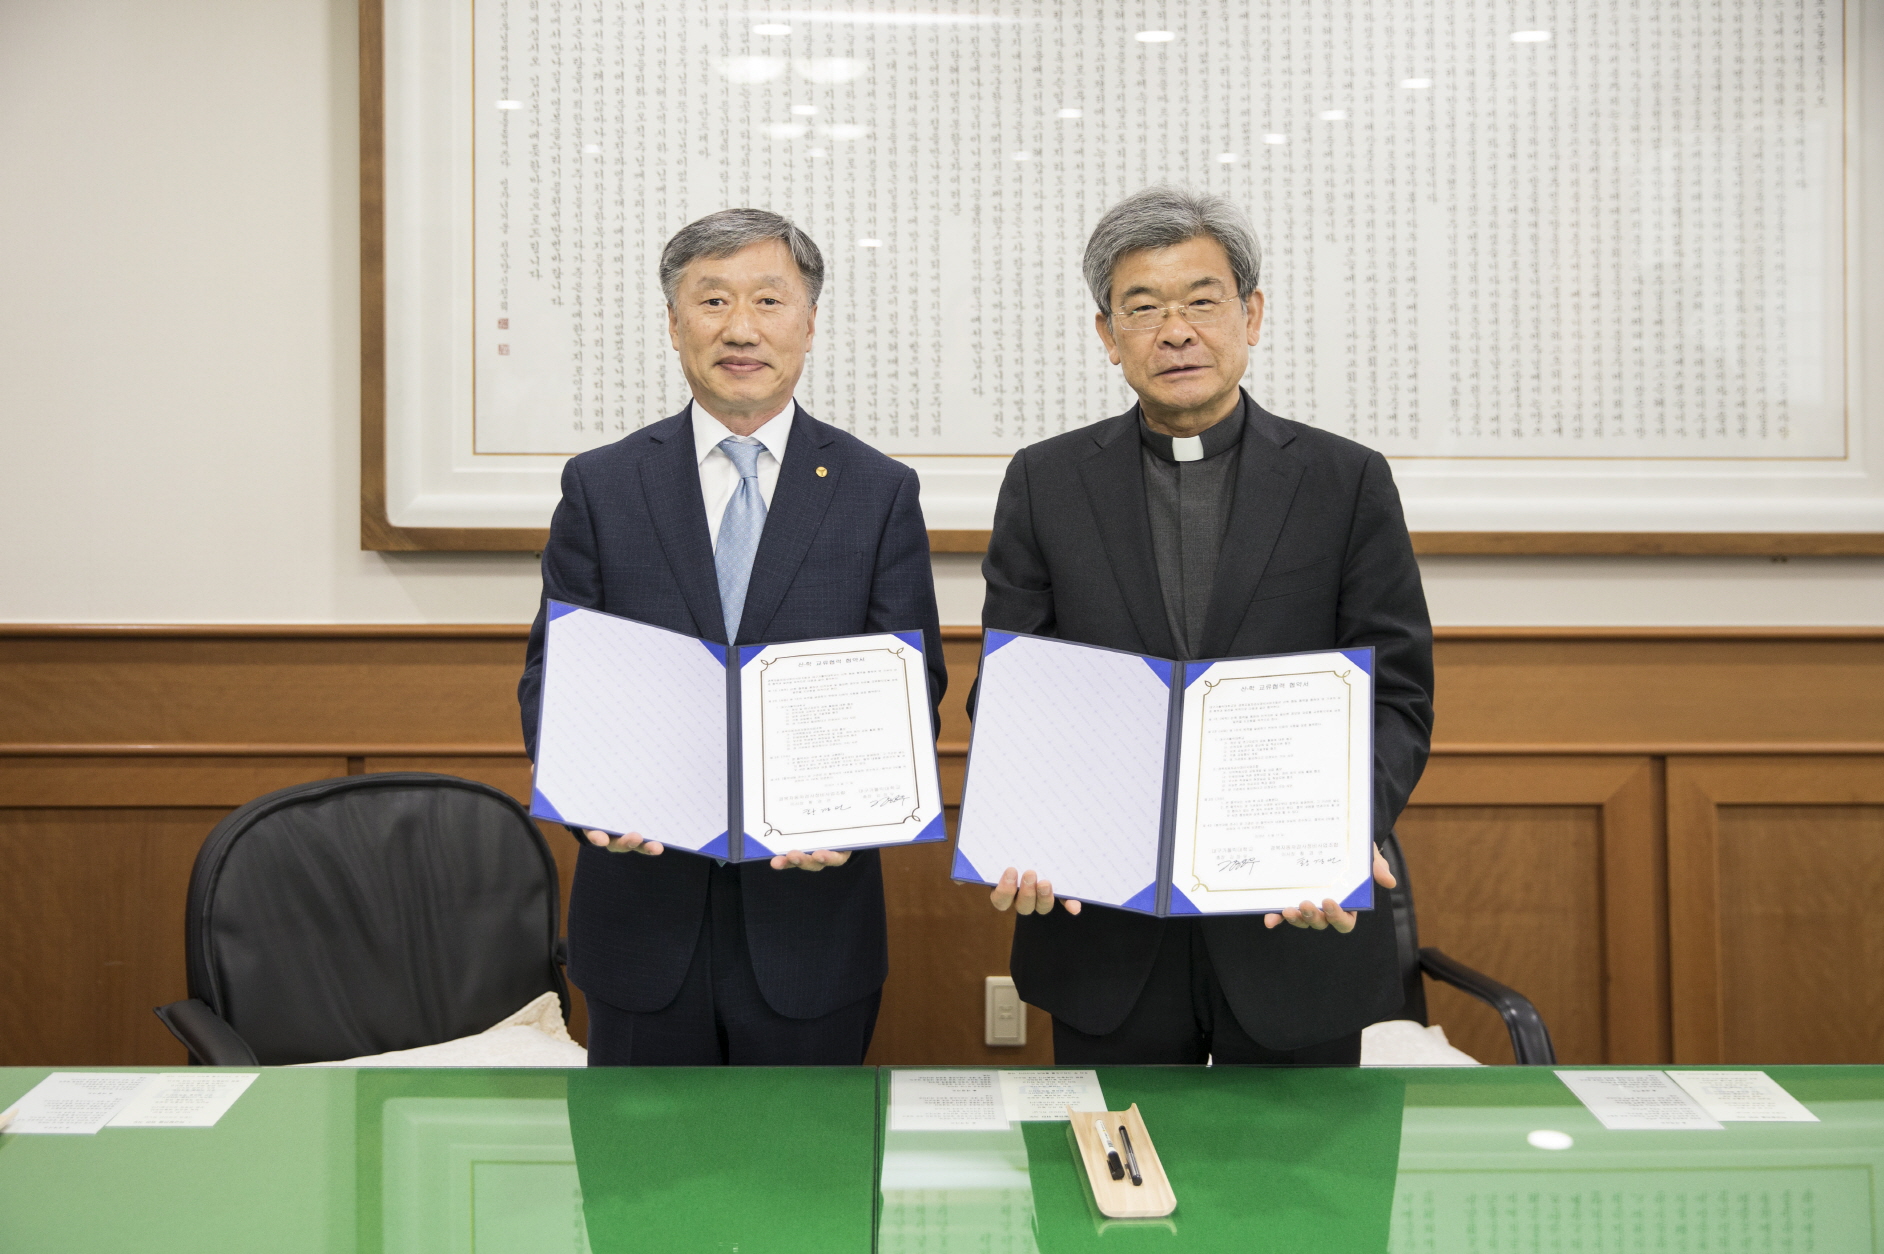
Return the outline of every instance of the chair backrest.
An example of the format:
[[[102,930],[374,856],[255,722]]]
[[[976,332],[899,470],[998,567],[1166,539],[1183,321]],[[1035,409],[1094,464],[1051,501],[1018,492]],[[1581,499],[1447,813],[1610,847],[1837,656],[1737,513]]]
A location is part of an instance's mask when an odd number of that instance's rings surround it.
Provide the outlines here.
[[[207,837],[193,868],[186,915],[188,989],[239,1032],[263,1064],[329,1061],[437,1043],[482,1031],[548,990],[558,992],[567,1013],[567,990],[558,964],[559,898],[556,865],[543,836],[522,806],[498,790],[472,781],[427,773],[385,773],[318,781],[269,793],[228,815]]]
[[[1399,1017],[1413,1020],[1423,1025],[1428,1024],[1428,1012],[1420,961],[1420,947],[1410,879],[1396,834],[1391,831],[1379,846],[1397,883],[1389,892],[1395,919],[1398,970],[1405,993],[1405,1002]]]

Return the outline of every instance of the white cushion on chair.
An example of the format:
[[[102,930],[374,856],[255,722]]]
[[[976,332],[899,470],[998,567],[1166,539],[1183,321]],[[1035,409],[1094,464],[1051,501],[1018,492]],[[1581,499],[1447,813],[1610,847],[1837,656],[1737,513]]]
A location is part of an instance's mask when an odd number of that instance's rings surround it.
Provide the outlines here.
[[[1411,1020],[1392,1020],[1374,1024],[1363,1029],[1361,1066],[1411,1067],[1426,1066],[1474,1066],[1483,1065],[1449,1043],[1441,1025],[1423,1026]]]
[[[482,1033],[433,1045],[344,1060],[306,1064],[310,1066],[355,1067],[537,1067],[570,1068],[587,1066],[587,1051],[569,1037],[556,993],[549,991]]]

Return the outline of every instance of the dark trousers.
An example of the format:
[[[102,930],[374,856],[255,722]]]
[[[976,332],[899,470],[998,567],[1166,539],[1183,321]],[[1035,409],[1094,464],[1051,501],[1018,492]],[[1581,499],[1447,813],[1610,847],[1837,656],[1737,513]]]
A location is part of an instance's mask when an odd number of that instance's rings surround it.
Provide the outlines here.
[[[1195,919],[1173,919],[1166,925],[1154,965],[1137,1003],[1117,1030],[1103,1035],[1087,1035],[1055,1018],[1053,1030],[1056,1065],[1064,1066],[1155,1064],[1309,1064],[1359,1065],[1361,1044],[1359,1033],[1293,1050],[1274,1050],[1260,1044],[1247,1033],[1225,998],[1213,968],[1206,943]]]
[[[882,992],[878,991],[816,1019],[794,1019],[778,1014],[765,1002],[752,969],[745,930],[738,867],[729,864],[715,867],[710,878],[707,904],[691,963],[674,1002],[658,1011],[637,1014],[589,997],[589,1066],[814,1065],[861,1065],[873,1034]],[[807,874],[793,869],[780,874]]]

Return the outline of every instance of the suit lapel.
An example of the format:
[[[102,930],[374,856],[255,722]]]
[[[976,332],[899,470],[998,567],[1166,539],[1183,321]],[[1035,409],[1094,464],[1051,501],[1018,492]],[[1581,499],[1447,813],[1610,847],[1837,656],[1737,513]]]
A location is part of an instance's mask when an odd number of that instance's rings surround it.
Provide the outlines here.
[[[1178,653],[1166,613],[1152,545],[1136,408],[1096,426],[1092,433],[1099,447],[1079,467],[1097,525],[1100,539],[1129,614],[1148,653],[1174,659]]]
[[[739,643],[761,641],[806,557],[842,477],[845,462],[832,430],[812,419],[802,408],[796,408],[779,476],[754,561],[740,624]]]
[[[1247,419],[1241,446],[1235,494],[1223,541],[1199,653],[1204,659],[1226,656],[1233,647],[1235,636],[1283,527],[1302,476],[1302,467],[1285,446],[1294,436],[1281,421],[1244,396]]]
[[[660,544],[701,636],[718,642],[726,639],[716,571],[695,453],[691,406],[660,425],[669,429],[653,435],[657,447],[641,463],[642,491]]]

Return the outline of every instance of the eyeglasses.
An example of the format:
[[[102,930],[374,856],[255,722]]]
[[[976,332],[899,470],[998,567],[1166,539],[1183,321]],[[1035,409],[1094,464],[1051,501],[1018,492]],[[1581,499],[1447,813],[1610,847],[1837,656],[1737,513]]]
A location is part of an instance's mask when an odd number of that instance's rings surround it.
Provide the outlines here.
[[[1217,322],[1229,315],[1233,305],[1240,306],[1242,302],[1199,298],[1192,301],[1162,305],[1145,302],[1113,310],[1111,316],[1115,327],[1122,330],[1137,331],[1155,330],[1163,326],[1169,317],[1175,316],[1194,326]]]

